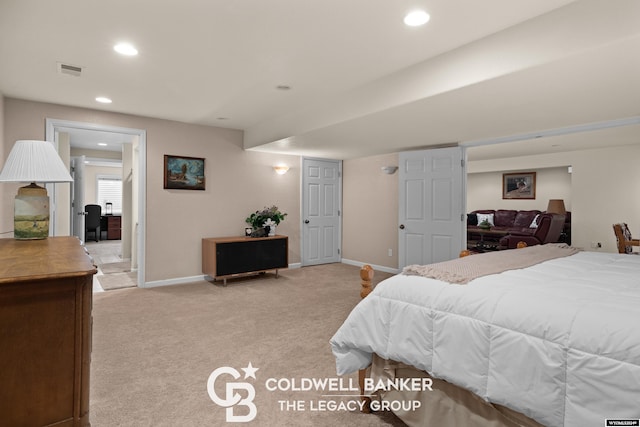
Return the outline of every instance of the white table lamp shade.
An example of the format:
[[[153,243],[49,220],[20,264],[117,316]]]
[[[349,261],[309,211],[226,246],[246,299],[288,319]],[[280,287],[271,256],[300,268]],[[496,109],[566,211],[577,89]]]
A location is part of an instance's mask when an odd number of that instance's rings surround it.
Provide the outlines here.
[[[0,182],[23,182],[32,184],[18,189],[14,204],[14,238],[18,240],[47,239],[49,232],[50,206],[46,188],[38,186],[35,182],[44,183],[51,183],[72,182],[73,180],[62,160],[51,143],[46,141],[26,140],[19,140],[14,145],[0,174]]]
[[[26,140],[19,140],[14,145],[0,174],[0,182],[40,182],[45,183],[68,182],[72,182],[73,180],[62,160],[54,148],[52,144],[46,141]]]

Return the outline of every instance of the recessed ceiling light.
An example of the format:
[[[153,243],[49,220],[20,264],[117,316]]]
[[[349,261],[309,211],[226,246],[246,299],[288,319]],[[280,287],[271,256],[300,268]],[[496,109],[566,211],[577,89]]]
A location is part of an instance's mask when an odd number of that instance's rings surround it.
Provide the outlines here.
[[[426,24],[430,19],[430,15],[424,11],[420,10],[416,10],[409,13],[405,16],[404,21],[405,25],[410,26],[420,26]]]
[[[108,104],[112,103],[112,100],[106,97],[96,97],[95,99],[96,101],[101,103]]]
[[[107,146],[107,143],[97,143],[97,145],[102,146]]]
[[[132,45],[128,43],[119,43],[114,46],[114,50],[119,53],[123,55],[130,56],[134,56],[138,54],[138,50]]]
[[[291,88],[290,86],[286,85],[280,85],[276,86],[276,89],[284,91],[290,90]]]

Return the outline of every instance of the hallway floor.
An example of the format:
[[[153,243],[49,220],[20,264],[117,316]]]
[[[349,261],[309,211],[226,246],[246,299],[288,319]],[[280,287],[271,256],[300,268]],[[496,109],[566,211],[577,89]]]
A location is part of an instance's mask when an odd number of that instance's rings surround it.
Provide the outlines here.
[[[98,273],[94,276],[93,283],[93,292],[104,292],[105,290],[100,283],[100,276],[108,275],[113,279],[117,279],[122,273],[115,272],[110,274],[109,270],[103,271],[107,264],[121,263],[128,260],[122,258],[122,252],[121,248],[122,244],[120,240],[103,240],[98,242],[92,241],[85,242],[85,246],[90,255],[93,259],[98,268]],[[126,276],[122,276],[124,282],[131,284],[130,274]]]

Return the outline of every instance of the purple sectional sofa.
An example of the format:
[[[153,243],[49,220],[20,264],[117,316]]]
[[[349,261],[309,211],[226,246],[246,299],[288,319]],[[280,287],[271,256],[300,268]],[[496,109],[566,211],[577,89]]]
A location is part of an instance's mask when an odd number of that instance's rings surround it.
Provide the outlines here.
[[[467,215],[467,240],[492,240],[498,241],[497,248],[504,249],[516,248],[517,243],[521,241],[530,246],[540,244],[557,242],[562,241],[561,237],[566,227],[565,222],[566,218],[571,216],[547,213],[536,210],[511,210],[500,209],[496,210],[476,210]],[[490,230],[494,232],[489,236],[485,235],[481,237],[481,228],[477,225],[487,218],[492,225]]]

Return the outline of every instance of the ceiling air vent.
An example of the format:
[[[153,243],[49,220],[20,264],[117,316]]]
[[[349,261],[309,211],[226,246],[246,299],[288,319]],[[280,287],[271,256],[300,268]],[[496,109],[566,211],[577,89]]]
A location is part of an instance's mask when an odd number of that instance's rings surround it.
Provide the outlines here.
[[[61,63],[59,61],[58,66],[58,70],[61,74],[65,74],[77,77],[81,76],[82,71],[82,67]]]

